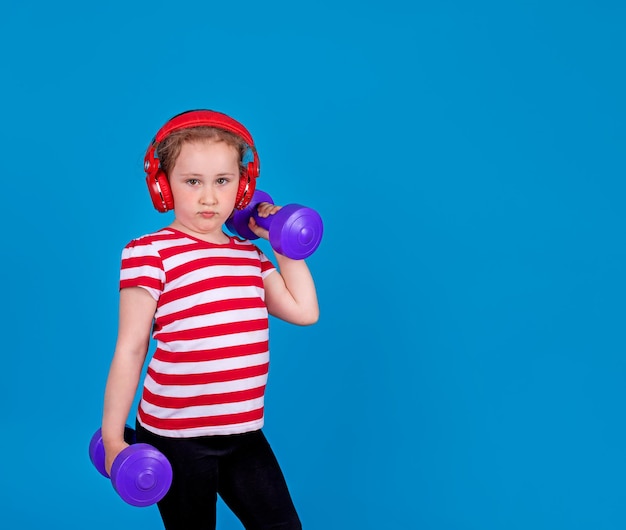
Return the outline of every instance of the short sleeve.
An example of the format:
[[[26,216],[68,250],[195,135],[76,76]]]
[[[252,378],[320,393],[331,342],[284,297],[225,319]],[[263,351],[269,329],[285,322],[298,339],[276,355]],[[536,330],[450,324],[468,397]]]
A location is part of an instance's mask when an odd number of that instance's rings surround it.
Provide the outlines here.
[[[271,273],[276,270],[275,266],[269,259],[259,248],[255,246],[258,253],[261,265],[261,274],[263,280]]]
[[[131,287],[141,287],[148,291],[155,300],[158,300],[163,290],[165,281],[165,275],[162,260],[157,250],[147,238],[140,238],[132,241],[123,249],[121,260],[120,283],[120,289]]]

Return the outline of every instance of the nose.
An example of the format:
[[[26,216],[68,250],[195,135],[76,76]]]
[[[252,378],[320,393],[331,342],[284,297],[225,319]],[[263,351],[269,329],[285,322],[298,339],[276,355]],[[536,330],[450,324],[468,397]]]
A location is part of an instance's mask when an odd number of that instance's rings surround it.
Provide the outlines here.
[[[217,202],[217,198],[215,193],[213,189],[209,186],[205,186],[201,195],[200,200],[203,205],[215,205]]]

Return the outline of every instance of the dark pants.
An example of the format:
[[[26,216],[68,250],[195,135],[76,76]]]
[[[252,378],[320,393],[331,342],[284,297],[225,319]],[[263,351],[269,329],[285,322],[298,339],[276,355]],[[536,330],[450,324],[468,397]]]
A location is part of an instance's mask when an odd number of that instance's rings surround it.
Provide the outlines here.
[[[137,441],[150,444],[163,453],[171,463],[173,470],[172,484],[167,495],[157,504],[166,530],[214,530],[216,526],[216,503],[218,494],[239,519],[247,530],[301,530],[302,527],[291,498],[282,472],[271,448],[263,433],[259,431],[236,435],[203,437],[186,439],[161,437],[151,433],[137,424]]]

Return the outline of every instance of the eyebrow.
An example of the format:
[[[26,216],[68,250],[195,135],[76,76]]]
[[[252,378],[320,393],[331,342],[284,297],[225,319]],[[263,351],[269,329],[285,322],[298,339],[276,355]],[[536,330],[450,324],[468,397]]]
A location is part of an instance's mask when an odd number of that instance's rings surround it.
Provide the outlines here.
[[[204,174],[191,172],[188,172],[184,173],[180,173],[180,176],[185,177],[206,177],[206,175]],[[234,172],[222,172],[214,175],[215,176],[232,176],[237,174]]]

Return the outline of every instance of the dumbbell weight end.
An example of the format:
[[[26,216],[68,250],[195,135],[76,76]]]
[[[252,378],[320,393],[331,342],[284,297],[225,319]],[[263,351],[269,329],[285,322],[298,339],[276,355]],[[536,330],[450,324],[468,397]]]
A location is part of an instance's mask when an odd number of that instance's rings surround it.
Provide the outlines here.
[[[162,499],[168,491],[172,481],[173,474],[171,465],[165,456],[149,444],[137,443],[123,450],[113,463],[111,474],[113,487],[123,500],[129,504],[139,507],[145,507],[156,503]]]
[[[171,484],[173,475],[171,465],[165,456],[149,444],[137,443],[135,431],[130,427],[126,425],[124,437],[126,442],[130,444],[115,459],[113,463],[110,477],[105,468],[105,452],[100,428],[92,436],[89,446],[89,454],[91,461],[100,474],[111,479],[112,486],[124,501],[134,506],[143,507],[151,505],[162,499],[168,491]]]
[[[319,214],[313,209],[297,204],[288,204],[280,209],[273,217],[271,224],[281,228],[277,230],[269,230],[269,240],[272,247],[278,253],[295,260],[301,260],[310,256],[318,247],[321,241],[323,233],[323,223]]]

